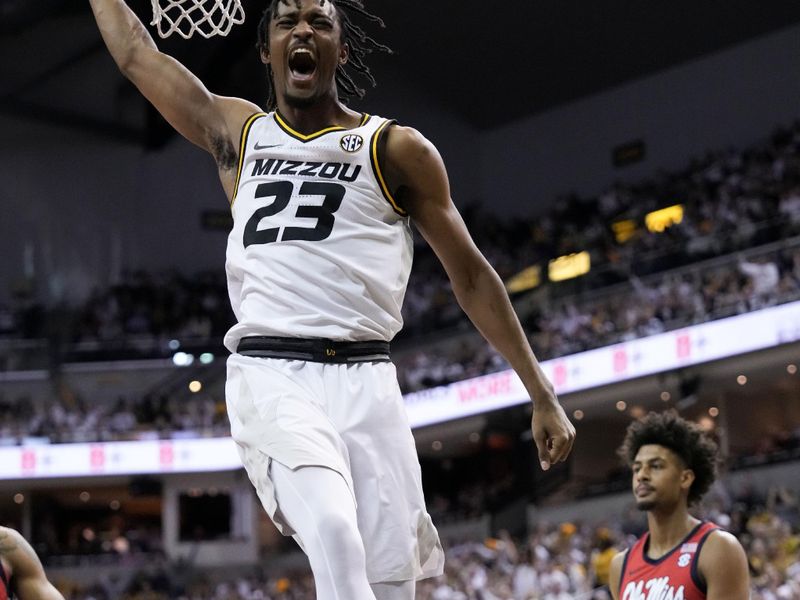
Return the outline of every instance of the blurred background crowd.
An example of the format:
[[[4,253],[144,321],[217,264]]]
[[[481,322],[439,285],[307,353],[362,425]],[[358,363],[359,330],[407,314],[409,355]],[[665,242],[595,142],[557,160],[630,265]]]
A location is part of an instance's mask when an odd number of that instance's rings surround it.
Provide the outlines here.
[[[498,17],[479,2],[427,3],[423,14],[400,3],[369,3],[392,24],[400,67],[376,65],[381,86],[370,92],[363,109],[413,123],[432,137],[447,163],[455,200],[477,244],[504,282],[538,359],[553,359],[800,301],[800,129],[797,78],[800,9],[792,3],[692,3],[675,0],[669,3],[518,3]],[[0,0],[0,167],[3,171],[0,288],[0,452],[25,464],[26,456],[54,456],[71,443],[164,440],[125,447],[178,447],[165,440],[198,440],[215,448],[229,432],[224,393],[226,351],[220,340],[233,321],[221,258],[230,215],[212,172],[113,68],[85,2]],[[444,576],[417,583],[418,600],[607,600],[610,559],[645,531],[645,516],[631,504],[630,471],[617,462],[612,448],[629,422],[651,410],[675,409],[710,432],[722,448],[722,476],[695,512],[735,534],[747,551],[754,600],[800,600],[800,362],[799,321],[785,324],[791,335],[756,353],[678,367],[564,395],[580,436],[569,461],[541,474],[530,436],[531,406],[515,405],[414,429],[428,508],[442,535],[448,557]],[[242,470],[189,473],[129,466],[127,474],[48,478],[45,469],[0,481],[0,523],[24,531],[67,600],[312,600],[315,588],[304,555],[270,524]],[[391,345],[402,392],[419,392],[510,368],[468,323],[432,250],[416,235],[414,265],[403,308],[404,328]],[[263,67],[251,48],[257,18],[218,42],[164,44],[216,92],[263,101]],[[551,269],[567,264],[587,267],[566,277],[552,277]],[[151,2],[127,0],[137,13],[148,14]]]
[[[800,299],[800,124],[796,123],[750,149],[712,153],[684,169],[637,185],[617,185],[595,198],[566,198],[549,214],[535,219],[506,221],[477,209],[466,211],[467,219],[482,249],[506,280],[532,265],[539,265],[564,254],[588,251],[593,269],[583,277],[566,282],[546,284],[517,298],[517,309],[539,359],[554,358]],[[172,356],[178,346],[225,356],[219,340],[233,321],[222,273],[202,273],[190,278],[174,273],[153,274],[136,271],[108,290],[96,290],[82,307],[46,307],[20,296],[17,306],[0,308],[0,337],[41,340],[52,362]],[[223,399],[206,395],[186,401],[159,395],[111,398],[101,406],[64,392],[41,398],[4,398],[0,391],[0,432],[4,441],[40,436],[53,441],[109,440],[190,431],[203,435],[223,435],[227,427]],[[394,344],[398,376],[403,392],[411,392],[509,368],[503,359],[468,327],[448,288],[447,279],[427,246],[419,246],[405,306],[406,327]],[[639,225],[629,238],[615,238],[614,224],[623,220],[643,224],[647,213],[677,203],[683,204],[683,220],[657,233]],[[7,369],[24,368],[25,353],[0,353]]]
[[[464,212],[480,246],[505,279],[561,255],[588,250],[593,270],[584,277],[560,284],[547,283],[513,297],[532,344],[540,358],[553,358],[800,299],[800,123],[751,148],[712,153],[684,169],[637,185],[618,184],[596,198],[565,198],[553,212],[537,219],[505,221],[475,208]],[[229,433],[222,388],[195,395],[158,393],[90,401],[59,380],[59,366],[70,362],[171,357],[179,347],[224,357],[218,341],[231,321],[222,275],[209,272],[190,277],[136,271],[109,289],[95,291],[84,306],[43,306],[23,294],[0,311],[0,335],[5,340],[37,341],[47,348],[47,365],[57,383],[49,394],[38,396],[0,395],[0,438],[3,444],[79,442],[190,437],[220,437]],[[313,598],[313,580],[304,566],[219,572],[198,570],[189,561],[169,562],[163,548],[160,520],[112,511],[104,518],[83,518],[76,512],[45,511],[37,526],[36,548],[50,569],[91,564],[127,567],[102,574],[92,585],[59,579],[70,600],[303,600]],[[643,516],[628,506],[622,513],[600,520],[530,521],[527,532],[494,531],[492,536],[446,536],[448,561],[445,576],[418,583],[419,600],[606,600],[610,558],[644,531]],[[396,363],[403,391],[415,391],[508,368],[499,355],[463,327],[463,318],[430,251],[420,244],[405,309],[406,329],[397,341]],[[718,483],[698,513],[737,535],[748,552],[755,600],[800,599],[800,512],[796,489],[775,485],[766,491],[753,486]],[[436,523],[470,522],[491,513],[505,489],[517,486],[504,478],[458,477],[427,486],[428,504]],[[736,470],[800,460],[800,427],[789,426],[726,458],[728,469]],[[623,220],[642,224],[649,212],[678,203],[683,206],[683,219],[657,233],[639,225],[627,239],[616,236],[614,224]],[[629,475],[625,469],[609,471],[604,485],[573,490],[572,500],[626,489]],[[24,367],[25,352],[3,354],[5,371]],[[278,551],[291,554],[291,543],[281,542]]]
[[[632,505],[621,514],[599,521],[578,520],[554,523],[543,520],[532,523],[527,534],[515,537],[504,530],[484,539],[447,539],[447,564],[444,576],[419,582],[416,597],[421,600],[609,600],[608,586],[609,563],[616,553],[630,546],[647,529],[643,516]],[[800,597],[800,510],[797,494],[782,486],[776,486],[765,492],[746,484],[734,487],[718,482],[695,513],[735,534],[742,542],[747,552],[753,584],[752,600],[793,600]],[[193,574],[183,565],[166,565],[156,552],[151,552],[138,571],[99,582],[89,589],[74,588],[70,593],[71,600],[309,600],[314,598],[312,577],[307,569],[292,569],[267,575],[248,572],[232,577]]]

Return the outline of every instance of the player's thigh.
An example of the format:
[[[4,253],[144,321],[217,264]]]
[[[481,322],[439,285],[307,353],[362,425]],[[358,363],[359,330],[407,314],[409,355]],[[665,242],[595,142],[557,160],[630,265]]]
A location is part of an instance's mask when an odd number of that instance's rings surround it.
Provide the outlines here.
[[[348,449],[349,465],[358,507],[358,521],[367,554],[367,570],[371,582],[415,580],[420,577],[438,574],[443,560],[438,535],[425,507],[419,462],[393,365],[382,363],[363,369],[349,369],[348,377],[357,378],[361,396],[357,405],[347,404],[348,412],[334,415],[342,438]],[[345,396],[347,390],[340,390],[341,396]]]

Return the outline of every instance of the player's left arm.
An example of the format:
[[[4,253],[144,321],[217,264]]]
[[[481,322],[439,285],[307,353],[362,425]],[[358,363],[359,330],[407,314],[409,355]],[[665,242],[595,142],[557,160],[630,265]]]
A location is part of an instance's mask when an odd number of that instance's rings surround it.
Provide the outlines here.
[[[437,255],[447,273],[459,304],[486,340],[502,354],[520,377],[534,403],[532,430],[543,468],[549,468],[550,464],[566,459],[573,445],[575,430],[558,401],[552,385],[539,365],[516,315],[504,286],[498,275],[476,246],[451,198],[448,177],[441,157],[434,145],[414,129],[393,125],[387,132],[385,163],[386,180],[397,201],[409,214],[418,229]]]
[[[14,586],[20,600],[64,600],[63,596],[48,580],[41,562],[33,549],[21,534],[11,529],[5,528],[0,528],[0,551],[11,566]]]
[[[698,561],[698,569],[700,574],[706,582],[707,591],[706,600],[748,600],[750,596],[750,588],[748,564],[745,552],[738,540],[730,533],[722,531],[716,531],[711,533],[703,545]]]

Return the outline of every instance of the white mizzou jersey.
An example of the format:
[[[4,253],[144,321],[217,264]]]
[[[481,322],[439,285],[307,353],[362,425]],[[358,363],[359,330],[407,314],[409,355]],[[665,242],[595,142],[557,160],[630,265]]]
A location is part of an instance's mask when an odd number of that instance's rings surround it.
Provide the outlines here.
[[[394,200],[385,183],[377,157],[381,138],[392,121],[366,114],[356,128],[331,127],[306,136],[295,131],[278,112],[252,115],[242,128],[239,167],[232,205],[233,227],[228,238],[226,268],[230,302],[238,322],[225,336],[225,346],[233,353],[242,336],[272,336],[333,339],[339,341],[391,340],[402,327],[401,309],[413,259],[413,244],[408,215]]]

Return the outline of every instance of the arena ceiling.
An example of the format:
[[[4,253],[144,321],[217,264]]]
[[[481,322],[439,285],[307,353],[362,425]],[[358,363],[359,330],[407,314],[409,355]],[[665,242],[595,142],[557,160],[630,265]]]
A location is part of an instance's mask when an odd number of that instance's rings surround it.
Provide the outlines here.
[[[377,35],[397,52],[393,57],[375,56],[374,68],[381,85],[399,91],[410,85],[475,129],[491,128],[554,107],[800,22],[800,3],[741,0],[660,0],[648,2],[633,0],[607,0],[599,3],[582,0],[510,0],[503,2],[436,0],[426,2],[370,1],[368,5],[385,19],[388,29]],[[115,70],[100,41],[86,0],[0,0],[0,114],[53,122],[158,146],[168,139],[170,131]],[[159,45],[193,70],[214,91],[264,103],[263,72],[253,49],[257,21],[264,0],[244,0],[249,19],[227,38],[210,41],[171,39]],[[149,0],[129,0],[130,5],[146,20],[151,12]]]

